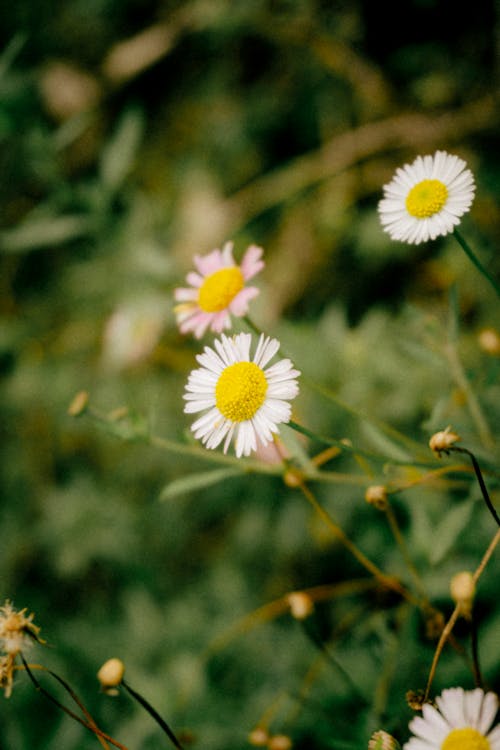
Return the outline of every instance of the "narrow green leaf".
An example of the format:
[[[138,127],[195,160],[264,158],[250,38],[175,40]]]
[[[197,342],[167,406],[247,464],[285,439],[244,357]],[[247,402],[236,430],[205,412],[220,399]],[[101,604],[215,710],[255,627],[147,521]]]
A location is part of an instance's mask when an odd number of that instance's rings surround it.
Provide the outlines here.
[[[160,501],[169,500],[180,495],[211,486],[220,482],[228,478],[241,475],[242,471],[237,468],[224,468],[193,474],[174,480],[164,487],[160,495]]]
[[[6,230],[0,233],[0,250],[6,253],[21,253],[52,246],[57,246],[74,239],[87,235],[91,232],[93,224],[89,217],[80,215],[68,215],[66,216],[48,216],[27,220],[14,229]]]
[[[143,114],[138,108],[126,110],[121,119],[117,130],[105,147],[102,152],[100,166],[100,172],[103,183],[112,191],[118,189],[125,179],[132,167],[144,129],[144,119]]]

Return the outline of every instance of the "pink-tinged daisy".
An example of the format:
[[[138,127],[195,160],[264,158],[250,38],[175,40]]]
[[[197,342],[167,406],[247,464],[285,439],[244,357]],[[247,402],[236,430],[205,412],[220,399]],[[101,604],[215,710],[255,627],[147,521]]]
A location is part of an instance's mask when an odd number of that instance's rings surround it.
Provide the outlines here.
[[[235,262],[233,256],[233,243],[227,242],[222,250],[216,249],[204,256],[194,256],[194,263],[198,271],[189,272],[186,279],[191,286],[187,288],[179,288],[174,291],[174,298],[178,303],[174,309],[181,333],[192,331],[196,338],[201,338],[209,327],[214,333],[220,333],[231,326],[230,314],[241,317],[247,314],[249,301],[258,295],[259,291],[256,287],[246,287],[245,283],[256,275],[264,266],[264,262],[261,258],[263,252],[262,248],[252,245],[248,247],[239,266]]]
[[[384,198],[377,204],[381,223],[384,229],[393,239],[413,244],[418,244],[450,233],[460,222],[460,217],[468,211],[473,201],[475,190],[474,177],[464,161],[458,157],[439,150],[434,155],[418,156],[412,164],[398,168],[392,181],[384,186]]]
[[[294,369],[290,359],[281,359],[271,366],[266,367],[281,346],[277,340],[260,335],[252,360],[250,354],[252,334],[242,333],[230,338],[224,335],[214,342],[215,349],[205,347],[203,353],[195,357],[202,367],[192,371],[189,376],[184,397],[186,403],[184,411],[188,413],[207,412],[192,424],[191,429],[207,448],[214,449],[224,441],[224,453],[235,436],[235,452],[238,457],[247,456],[257,449],[257,444],[267,445],[279,431],[277,425],[289,422],[291,415],[291,407],[288,401],[296,397],[299,391],[297,379],[301,372]]]
[[[413,718],[408,727],[415,735],[403,746],[403,750],[500,750],[500,724],[496,724],[492,729],[498,709],[498,697],[492,692],[485,693],[480,687],[468,692],[459,687],[445,690],[436,699],[437,708],[425,703],[422,710],[423,716]]]

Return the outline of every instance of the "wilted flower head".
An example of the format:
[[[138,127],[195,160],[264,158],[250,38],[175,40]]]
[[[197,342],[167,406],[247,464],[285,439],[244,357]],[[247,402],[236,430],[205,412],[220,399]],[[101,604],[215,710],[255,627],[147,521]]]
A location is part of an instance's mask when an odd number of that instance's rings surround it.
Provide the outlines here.
[[[26,615],[26,609],[17,612],[9,600],[0,609],[0,652],[4,652],[0,657],[0,688],[5,690],[5,697],[9,697],[12,691],[13,676],[16,657],[32,645],[34,639],[38,641],[40,628],[33,623],[34,614]]]
[[[383,229],[390,234],[391,238],[412,244],[418,244],[452,232],[454,227],[460,223],[460,217],[468,211],[473,201],[475,189],[473,176],[463,160],[444,151],[437,151],[434,155],[418,156],[412,164],[398,168],[392,181],[384,186],[384,198],[379,202],[378,209]]]
[[[456,442],[461,440],[460,436],[456,433],[452,431],[450,425],[442,431],[435,433],[430,439],[429,446],[434,453],[440,456],[441,452],[445,452]]]
[[[215,334],[231,327],[231,315],[241,317],[247,314],[249,301],[258,295],[259,291],[256,287],[246,287],[245,282],[252,278],[265,266],[261,258],[263,252],[261,248],[254,245],[248,247],[239,266],[235,262],[233,256],[233,243],[227,242],[222,250],[216,249],[204,256],[194,255],[194,261],[197,271],[188,273],[186,280],[191,286],[187,288],[177,288],[174,293],[175,300],[179,302],[174,309],[181,333],[193,332],[195,338],[201,338],[209,327]]]
[[[26,615],[26,609],[19,611],[15,610],[10,601],[6,601],[4,605],[0,608],[0,650],[7,654],[14,655],[20,652],[28,646],[32,644],[33,639],[37,640],[40,628],[33,623],[34,614]]]

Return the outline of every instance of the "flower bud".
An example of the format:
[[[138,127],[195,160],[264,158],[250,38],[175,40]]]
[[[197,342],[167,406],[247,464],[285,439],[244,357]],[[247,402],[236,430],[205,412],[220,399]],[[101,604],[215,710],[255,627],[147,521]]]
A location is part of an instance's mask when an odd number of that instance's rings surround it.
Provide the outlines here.
[[[374,485],[367,488],[365,494],[365,499],[367,503],[368,503],[377,509],[382,511],[387,509],[388,505],[388,499],[387,488],[382,485]]]
[[[285,471],[283,476],[283,480],[286,486],[294,489],[300,487],[303,483],[303,473],[299,470],[295,468],[290,468]]]
[[[435,433],[431,438],[429,442],[429,446],[434,453],[439,457],[442,452],[446,452],[453,444],[461,439],[459,435],[451,431],[451,427],[449,425],[445,430]]]
[[[463,571],[452,577],[450,584],[450,590],[451,596],[455,603],[460,606],[461,614],[466,617],[470,616],[472,609],[475,593],[475,584],[473,576],[469,571]]]
[[[307,593],[298,591],[299,592],[291,592],[287,597],[288,602],[292,616],[298,620],[303,620],[310,616],[314,610],[314,604],[312,599]]]
[[[269,736],[267,730],[262,727],[256,727],[249,733],[248,740],[250,744],[257,747],[261,747],[266,746],[269,740]]]
[[[482,350],[488,354],[495,356],[500,355],[500,335],[494,328],[486,328],[481,331],[478,338],[479,344]]]
[[[117,694],[116,688],[122,681],[125,669],[123,662],[117,658],[111,658],[102,665],[97,674],[97,677],[104,691],[112,695]]]
[[[290,738],[286,735],[275,735],[269,739],[268,744],[269,750],[291,750],[292,742]]]
[[[89,396],[88,392],[84,391],[80,391],[73,399],[68,409],[68,414],[71,416],[76,417],[80,416],[85,413],[88,405],[89,400]]]
[[[396,739],[386,732],[382,730],[380,730],[373,733],[368,744],[368,750],[400,750],[400,745]]]

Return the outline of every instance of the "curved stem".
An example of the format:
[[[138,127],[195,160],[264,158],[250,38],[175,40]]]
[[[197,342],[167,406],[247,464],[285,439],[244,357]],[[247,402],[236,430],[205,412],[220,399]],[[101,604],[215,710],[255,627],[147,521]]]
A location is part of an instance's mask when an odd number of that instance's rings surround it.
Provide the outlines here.
[[[455,238],[473,264],[488,281],[494,289],[498,296],[500,297],[500,286],[494,278],[481,262],[457,229],[453,229],[453,233]]]

